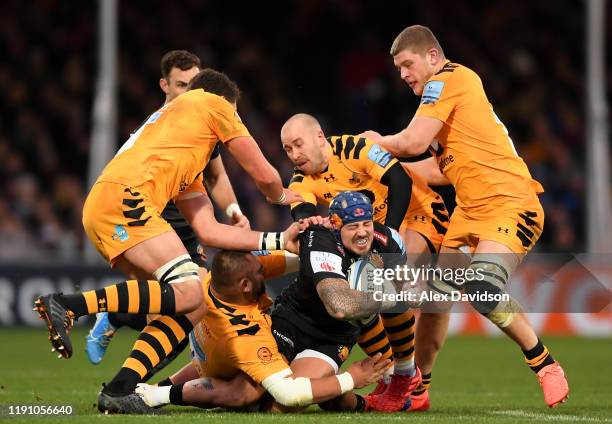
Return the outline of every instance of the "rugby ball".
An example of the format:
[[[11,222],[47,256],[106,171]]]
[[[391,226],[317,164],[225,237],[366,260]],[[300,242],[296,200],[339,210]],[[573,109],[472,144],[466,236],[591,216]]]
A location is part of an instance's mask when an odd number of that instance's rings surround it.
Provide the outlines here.
[[[350,266],[347,272],[347,280],[351,289],[366,292],[372,293],[377,290],[379,291],[383,288],[379,285],[374,284],[374,271],[376,268],[371,262],[366,259],[359,259]],[[376,314],[359,319],[355,321],[351,321],[354,325],[361,326],[368,324],[378,315]]]

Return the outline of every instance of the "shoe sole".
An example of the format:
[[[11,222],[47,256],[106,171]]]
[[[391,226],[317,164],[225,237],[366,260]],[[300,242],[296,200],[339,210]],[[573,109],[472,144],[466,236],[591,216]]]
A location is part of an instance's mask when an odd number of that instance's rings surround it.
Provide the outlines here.
[[[147,411],[143,411],[129,410],[125,405],[121,405],[121,400],[116,400],[111,397],[107,395],[103,397],[99,394],[97,405],[98,411],[106,415],[114,414],[115,415],[166,415],[167,411],[162,410],[155,408],[147,408]]]
[[[560,400],[548,405],[550,408],[554,408],[561,404],[566,402],[569,398],[569,393],[565,395],[565,397]]]
[[[47,326],[49,334],[48,338],[52,346],[51,352],[58,352],[58,358],[62,358],[69,359],[72,355],[72,351],[67,348],[61,336],[55,328],[42,297],[39,297],[35,302],[35,307],[32,309],[39,314],[39,319],[44,320]]]

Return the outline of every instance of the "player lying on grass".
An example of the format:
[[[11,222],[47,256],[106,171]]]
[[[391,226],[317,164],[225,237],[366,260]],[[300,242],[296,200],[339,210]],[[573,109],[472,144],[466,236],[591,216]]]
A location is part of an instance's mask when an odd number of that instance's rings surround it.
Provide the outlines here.
[[[300,235],[300,267],[297,279],[276,299],[272,317],[272,333],[281,354],[290,362],[294,377],[314,378],[333,377],[347,358],[359,334],[359,327],[350,322],[371,316],[395,306],[395,302],[375,300],[373,294],[350,289],[346,277],[350,265],[358,259],[371,253],[384,254],[384,267],[391,267],[405,263],[406,256],[401,239],[394,230],[372,221],[372,206],[367,197],[359,192],[345,192],[337,196],[329,210],[336,227],[334,231],[315,225]],[[163,393],[165,403],[171,402],[170,393],[174,393],[174,397],[179,403],[178,393],[188,394],[193,405],[210,405],[211,396],[218,400],[217,393],[198,389],[202,386],[185,389],[184,382],[190,373],[186,371],[173,376],[170,382],[179,383],[171,388],[158,388],[140,385],[138,390],[144,395],[145,402],[156,405],[159,400],[158,394]],[[205,358],[199,367],[200,376],[211,377],[208,373],[209,361],[216,360],[220,362],[224,359],[210,343],[214,343],[214,333],[203,331],[201,340],[194,331],[194,357]],[[340,411],[362,411],[371,409],[364,398],[352,392],[319,404],[322,408]],[[235,393],[253,393],[260,396],[244,378],[227,383],[231,389],[226,386],[219,389],[231,394],[222,402],[231,402],[232,406],[247,403],[253,398],[244,399]],[[407,387],[405,402],[409,405],[408,395],[419,383],[419,370],[411,388]],[[396,287],[387,285],[384,290],[395,292]],[[218,368],[213,365],[212,369],[217,372]]]
[[[304,201],[292,203],[292,216],[296,219],[317,214],[316,204],[328,206],[334,196],[345,190],[353,190],[366,194],[372,203],[375,221],[397,230],[402,237],[411,264],[415,266],[428,265],[439,250],[449,219],[443,200],[427,184],[423,178],[406,168],[392,155],[367,138],[347,135],[326,137],[317,118],[301,112],[289,118],[281,129],[281,141],[288,158],[296,166],[289,188],[303,197]],[[411,397],[410,411],[430,409],[428,389],[435,357],[446,336],[449,319],[449,313],[422,313],[418,320],[415,339],[415,317],[411,310],[402,313],[385,314],[362,328],[358,343],[367,354],[381,352],[384,357],[394,358],[394,366],[370,395],[370,403],[378,402],[377,409],[389,412],[402,410],[405,406],[404,393],[416,374],[415,361],[423,373],[423,383]],[[412,167],[421,161],[410,163]]]
[[[314,378],[303,377],[296,375],[279,352],[272,332],[270,316],[266,313],[272,302],[265,292],[265,280],[290,272],[298,271],[297,256],[287,257],[281,252],[256,256],[248,252],[230,251],[220,251],[215,255],[210,274],[203,282],[204,297],[207,311],[204,317],[195,327],[190,336],[193,358],[190,367],[174,377],[175,385],[158,387],[141,384],[135,389],[149,406],[156,407],[168,404],[189,405],[205,408],[220,407],[239,408],[254,404],[263,399],[271,402],[261,402],[261,408],[277,412],[289,407],[299,407],[326,401],[375,382],[389,365],[390,360],[382,360],[380,354],[352,364],[345,373]],[[272,395],[270,399],[262,397],[266,392]],[[184,380],[197,375],[196,379]]]
[[[517,153],[506,128],[496,115],[485,93],[482,81],[474,71],[460,64],[447,60],[440,44],[429,28],[417,24],[404,29],[394,40],[390,53],[401,78],[422,101],[408,126],[396,134],[384,136],[372,131],[363,133],[397,156],[417,156],[429,149],[435,150],[440,172],[451,182],[456,191],[457,206],[451,216],[449,226],[443,240],[438,265],[444,268],[456,267],[455,259],[462,256],[460,248],[467,246],[472,253],[469,269],[487,276],[483,281],[471,281],[464,284],[441,279],[431,279],[431,288],[447,295],[460,289],[473,294],[481,293],[498,294],[504,293],[510,276],[526,254],[532,249],[543,231],[544,212],[538,196],[544,189],[531,175],[526,164]],[[509,301],[472,301],[472,306],[514,341],[522,351],[526,362],[536,375],[544,394],[545,401],[551,408],[567,400],[569,387],[563,370],[537,336],[518,302],[510,297]]]

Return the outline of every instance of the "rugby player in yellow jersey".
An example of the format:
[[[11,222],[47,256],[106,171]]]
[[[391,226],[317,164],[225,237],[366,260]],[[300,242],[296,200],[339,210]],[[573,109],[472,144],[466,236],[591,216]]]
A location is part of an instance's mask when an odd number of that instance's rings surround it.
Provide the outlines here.
[[[191,333],[192,362],[189,366],[170,378],[169,386],[154,386],[139,384],[136,390],[150,407],[156,407],[168,404],[197,406],[204,408],[222,407],[239,408],[257,403],[267,391],[277,403],[263,402],[259,406],[261,410],[284,411],[286,407],[301,407],[326,401],[375,382],[389,364],[389,360],[382,360],[381,355],[354,363],[343,374],[310,378],[296,375],[279,352],[271,327],[271,317],[266,313],[272,302],[265,292],[265,280],[299,270],[298,256],[287,256],[282,252],[258,252],[220,251],[215,256],[210,273],[203,281],[204,300],[207,307],[207,312]]]
[[[292,204],[292,214],[296,219],[316,214],[316,204],[328,205],[334,195],[347,190],[355,190],[366,194],[373,203],[374,220],[400,231],[413,265],[429,264],[433,254],[438,252],[449,219],[442,198],[430,189],[425,181],[418,175],[403,167],[399,161],[379,146],[366,138],[343,135],[326,138],[319,122],[311,115],[301,113],[290,117],[281,129],[281,141],[288,158],[296,166],[289,188],[303,197],[305,201]],[[371,395],[370,403],[374,409],[389,412],[403,410],[410,392],[405,389],[414,386],[412,379],[416,375],[415,362],[415,316],[409,311],[402,314],[382,314],[382,325],[379,318],[363,327],[359,343],[368,354],[379,352],[395,358],[394,368],[387,385],[383,379]],[[418,352],[417,365],[426,364],[425,374],[430,374],[438,348],[443,342],[447,332],[449,313],[424,313],[419,320],[417,335],[421,336],[416,347]]]
[[[292,248],[296,252],[296,245],[284,246],[284,235],[291,244],[299,230],[299,225],[293,225],[283,233],[263,233],[220,224],[216,220],[202,182],[202,173],[217,142],[222,142],[253,179],[261,192],[274,204],[287,204],[296,200],[295,195],[283,187],[278,173],[267,161],[237,114],[238,86],[225,75],[209,68],[197,74],[190,83],[190,90],[158,110],[130,138],[106,167],[91,190],[84,205],[83,220],[86,233],[103,257],[126,274],[139,278],[96,290],[69,295],[55,294],[38,297],[35,308],[47,324],[53,348],[58,350],[61,357],[69,358],[73,351],[67,334],[75,318],[104,311],[163,315],[146,326],[139,338],[140,344],[132,352],[120,371],[100,394],[99,409],[112,411],[144,406],[132,392],[137,383],[184,339],[206,310],[201,306],[202,292],[198,269],[169,223],[160,216],[169,200],[174,200],[182,214],[203,242],[215,246],[247,250]],[[163,355],[150,355],[155,345]]]
[[[541,235],[544,221],[544,212],[538,198],[544,188],[532,178],[526,165],[517,154],[506,128],[496,115],[486,96],[482,82],[476,73],[463,65],[447,60],[437,39],[427,27],[416,25],[405,28],[395,39],[390,52],[401,77],[422,100],[415,115],[406,128],[396,134],[383,137],[372,131],[363,133],[397,155],[419,155],[432,145],[437,151],[437,160],[440,172],[452,183],[456,191],[457,207],[452,214],[448,230],[442,243],[441,262],[457,255],[461,246],[468,246],[472,253],[470,268],[487,276],[483,281],[473,281],[460,285],[450,281],[431,280],[432,288],[446,294],[459,289],[469,294],[488,293],[503,293],[509,276]],[[512,299],[508,301],[473,301],[472,305],[520,346],[525,356],[525,361],[536,374],[543,391],[545,402],[551,407],[567,400],[569,387],[562,368],[552,357],[535,333],[518,303]]]
[[[164,104],[171,102],[181,94],[186,93],[190,80],[200,72],[200,59],[194,54],[185,50],[173,50],[164,54],[160,62],[161,77],[159,81],[160,90],[165,94]],[[238,204],[234,191],[227,174],[217,144],[204,171],[204,183],[214,202],[221,210],[225,210],[233,225],[241,227],[249,227],[249,221],[242,213]],[[91,363],[97,364],[101,362],[114,335],[119,328],[127,326],[140,331],[147,325],[147,315],[136,315],[132,314],[100,312],[96,316],[96,321],[86,339],[86,352]],[[174,202],[170,201],[162,212],[162,217],[170,224],[181,240],[191,258],[200,268],[200,277],[207,272],[203,248],[194,232],[178,210]],[[184,350],[188,343],[186,338],[182,343],[153,370],[150,376],[161,369]]]

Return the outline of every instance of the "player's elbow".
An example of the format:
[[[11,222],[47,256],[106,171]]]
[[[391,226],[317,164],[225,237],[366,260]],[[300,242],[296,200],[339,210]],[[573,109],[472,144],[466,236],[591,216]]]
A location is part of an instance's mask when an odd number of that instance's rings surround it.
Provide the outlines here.
[[[431,140],[416,138],[410,141],[412,142],[406,144],[405,147],[404,154],[408,156],[418,156],[424,153],[428,148],[431,142]]]
[[[326,302],[325,306],[328,313],[332,318],[339,320],[347,320],[348,318],[349,312],[346,308],[339,304],[335,302]]]
[[[264,387],[277,402],[284,407],[295,408],[309,405],[313,403],[313,394],[310,379],[304,377],[292,378],[291,377],[285,378],[279,374],[267,378],[261,383]]]

